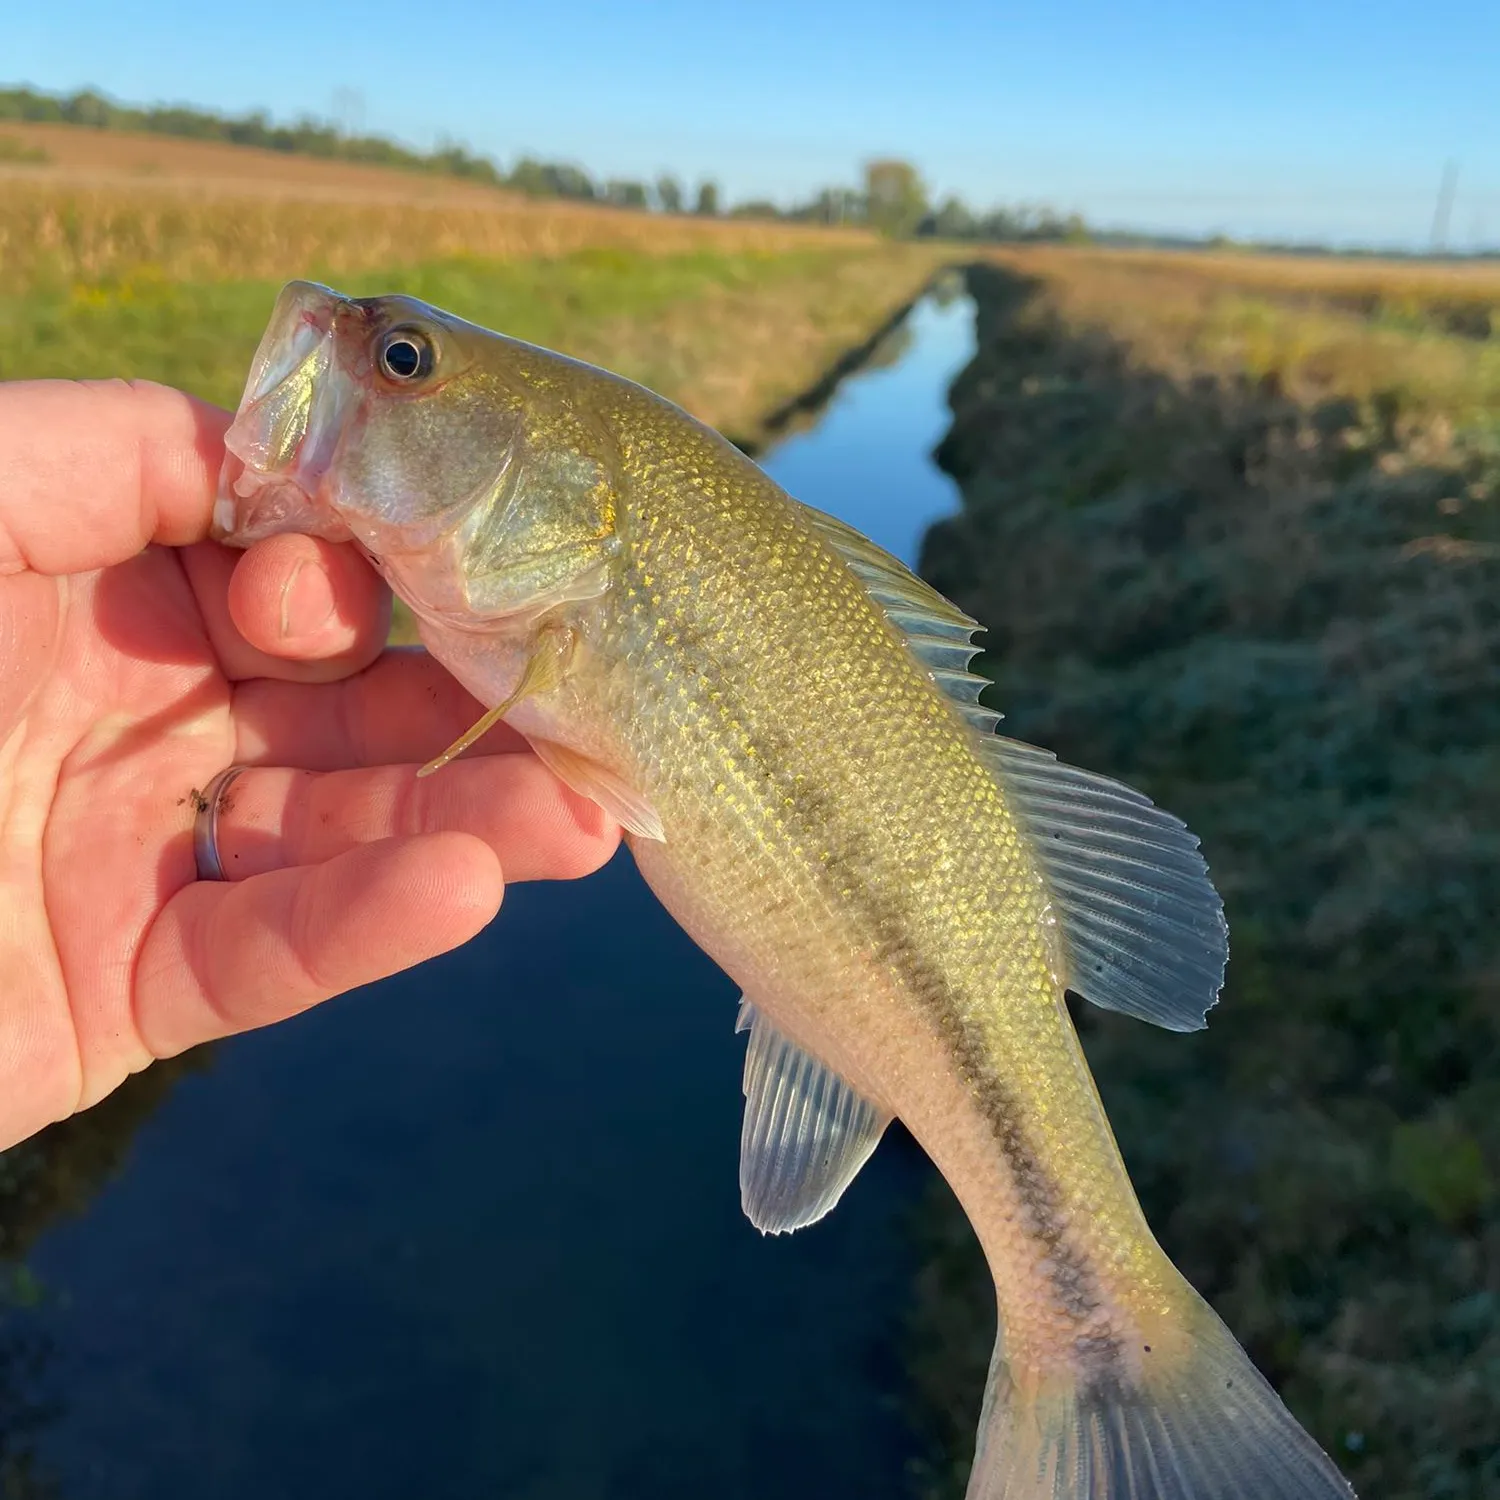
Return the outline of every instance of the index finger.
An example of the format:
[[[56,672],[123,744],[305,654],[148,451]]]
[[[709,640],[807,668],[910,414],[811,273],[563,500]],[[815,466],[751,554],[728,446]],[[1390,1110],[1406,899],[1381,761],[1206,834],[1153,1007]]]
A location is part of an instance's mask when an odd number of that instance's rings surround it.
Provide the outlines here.
[[[51,575],[86,571],[122,563],[153,542],[180,546],[206,537],[230,413],[174,389],[150,382],[45,380],[0,383],[0,577],[27,569]]]

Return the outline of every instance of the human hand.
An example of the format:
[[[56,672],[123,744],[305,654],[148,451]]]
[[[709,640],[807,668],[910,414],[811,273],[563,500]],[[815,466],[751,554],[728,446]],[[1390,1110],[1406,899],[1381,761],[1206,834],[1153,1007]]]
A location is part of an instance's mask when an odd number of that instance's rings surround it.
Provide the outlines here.
[[[595,806],[565,789],[503,725],[471,756],[420,782],[413,773],[478,718],[483,709],[423,652],[383,651],[390,611],[385,588],[354,550],[293,535],[274,538],[241,555],[206,541],[228,414],[162,386],[25,381],[0,387],[0,1148],[99,1100],[132,1072],[198,1043],[272,1022],[463,943],[495,916],[506,880],[578,877],[605,862],[619,832]],[[197,792],[231,762],[249,765],[222,802],[218,842],[227,882],[197,881],[191,836]]]

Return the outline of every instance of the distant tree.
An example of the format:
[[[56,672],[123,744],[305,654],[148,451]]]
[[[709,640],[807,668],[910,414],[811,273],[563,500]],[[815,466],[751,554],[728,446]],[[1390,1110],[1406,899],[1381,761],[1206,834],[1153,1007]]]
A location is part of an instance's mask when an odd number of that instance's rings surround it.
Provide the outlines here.
[[[719,190],[717,184],[711,180],[702,181],[697,189],[695,213],[701,216],[717,216],[720,212]]]
[[[110,102],[94,91],[86,90],[73,95],[70,116],[72,123],[95,128],[105,128],[111,125],[114,108]]]
[[[863,196],[855,190],[843,187],[829,187],[823,189],[809,202],[794,207],[783,216],[791,219],[829,225],[834,225],[863,222],[865,209]]]
[[[683,202],[683,194],[681,186],[675,176],[665,174],[658,177],[656,184],[656,200],[658,208],[665,213],[676,214],[682,212]]]
[[[1054,210],[1049,207],[1043,207],[1037,212],[1028,237],[1036,240],[1055,241],[1065,238],[1067,230],[1067,221]]]
[[[914,166],[907,162],[895,159],[881,159],[868,162],[865,167],[867,212],[870,225],[892,236],[903,236],[913,233],[928,210],[926,191]]]
[[[551,163],[524,156],[518,160],[505,179],[509,186],[534,196],[591,200],[597,195],[592,181],[582,169],[570,163]]]
[[[504,180],[493,162],[487,159],[475,156],[462,146],[455,143],[444,143],[428,158],[429,166],[444,174],[497,184]],[[340,143],[336,132],[329,132],[331,147],[336,149]]]
[[[780,209],[774,202],[764,199],[753,199],[737,204],[731,209],[729,217],[737,219],[777,219],[781,217]]]
[[[610,179],[606,182],[604,195],[607,202],[619,207],[633,209],[645,209],[648,204],[647,189],[641,181],[630,179]]]
[[[1026,232],[1026,222],[1024,210],[1002,208],[993,209],[976,223],[976,238],[992,241],[1005,241],[1023,238]]]
[[[522,157],[516,161],[507,176],[507,184],[516,190],[535,196],[546,196],[550,194],[546,164],[534,158]]]
[[[595,184],[584,169],[572,163],[554,163],[547,166],[547,174],[553,193],[560,197],[579,200],[594,200],[598,195]]]
[[[944,239],[969,239],[977,236],[979,229],[979,221],[963,200],[955,195],[949,195],[938,208],[926,215],[917,227],[917,233]]]

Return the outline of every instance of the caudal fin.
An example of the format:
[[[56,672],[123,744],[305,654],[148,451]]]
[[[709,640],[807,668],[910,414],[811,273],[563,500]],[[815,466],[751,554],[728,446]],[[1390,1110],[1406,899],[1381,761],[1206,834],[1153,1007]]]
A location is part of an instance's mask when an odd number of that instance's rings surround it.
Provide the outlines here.
[[[1148,1354],[1132,1378],[1107,1376],[1089,1385],[1060,1390],[1054,1384],[1029,1397],[1012,1378],[998,1346],[986,1391],[977,1449],[966,1500],[1351,1500],[1354,1491],[1311,1437],[1303,1430],[1215,1315],[1204,1304],[1188,1356],[1154,1364]]]

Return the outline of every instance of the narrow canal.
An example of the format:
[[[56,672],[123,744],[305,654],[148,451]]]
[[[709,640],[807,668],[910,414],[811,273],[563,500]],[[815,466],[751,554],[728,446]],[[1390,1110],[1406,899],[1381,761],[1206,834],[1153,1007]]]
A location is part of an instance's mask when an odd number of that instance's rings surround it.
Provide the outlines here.
[[[914,1441],[904,1426],[901,1324],[916,1260],[907,1222],[930,1167],[896,1130],[830,1219],[796,1236],[763,1240],[740,1215],[737,1184],[741,1057],[734,988],[660,910],[624,855],[582,884],[513,888],[496,923],[466,949],[272,1030],[235,1039],[179,1080],[138,1128],[122,1170],[43,1234],[30,1253],[22,1297],[0,1315],[0,1403],[33,1410],[35,1474],[55,1477],[60,1500],[318,1500],[492,1496],[515,1500],[746,1500],[818,1494],[901,1500]],[[947,423],[946,387],[973,352],[972,304],[929,297],[806,429],[784,438],[761,461],[796,496],[849,521],[907,560],[957,493],[929,458]],[[18,1420],[0,1453],[19,1459],[26,1423]]]

